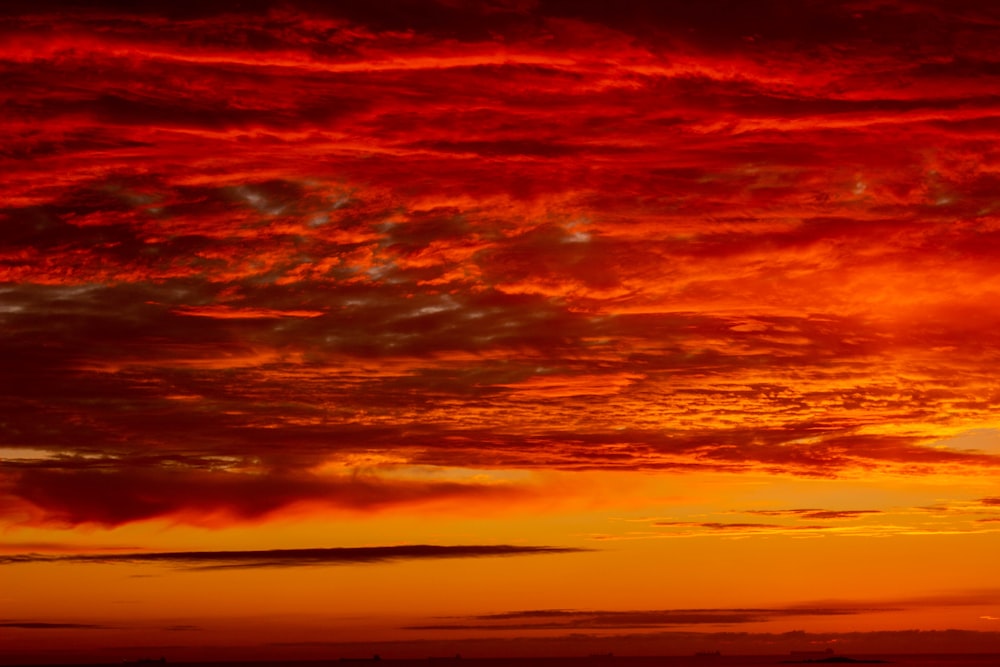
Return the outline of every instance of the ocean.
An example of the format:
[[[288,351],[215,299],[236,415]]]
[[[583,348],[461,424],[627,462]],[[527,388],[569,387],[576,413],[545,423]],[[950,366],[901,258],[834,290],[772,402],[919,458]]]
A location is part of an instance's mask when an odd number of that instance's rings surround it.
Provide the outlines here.
[[[162,662],[158,660],[129,661],[116,663],[77,663],[62,665],[47,665],[33,664],[29,667],[368,667],[754,667],[788,665],[848,665],[883,664],[898,667],[1000,667],[1000,653],[994,654],[885,654],[747,655],[631,656],[550,657],[540,658],[456,658],[452,657],[421,659],[351,659],[308,661],[295,660],[281,661]]]

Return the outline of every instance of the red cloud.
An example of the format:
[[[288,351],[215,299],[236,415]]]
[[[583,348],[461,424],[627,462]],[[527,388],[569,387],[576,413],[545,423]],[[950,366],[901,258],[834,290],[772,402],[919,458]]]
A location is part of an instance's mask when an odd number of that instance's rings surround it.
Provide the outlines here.
[[[453,482],[425,482],[386,480],[361,476],[337,477],[275,472],[270,474],[174,469],[149,464],[110,470],[30,468],[14,475],[9,493],[40,510],[45,521],[69,524],[91,523],[113,526],[145,519],[169,516],[192,518],[217,516],[231,520],[255,520],[301,503],[336,509],[371,511],[391,506],[427,503],[444,499],[511,498],[519,494],[516,488]]]
[[[388,12],[357,1],[246,14],[225,5],[66,8],[49,2],[7,4],[0,43],[7,101],[0,155],[5,176],[0,214],[0,355],[9,362],[0,396],[5,445],[30,454],[5,464],[9,502],[36,507],[43,519],[112,524],[180,513],[261,517],[303,501],[362,509],[495,492],[463,486],[370,485],[311,477],[316,466],[371,452],[399,462],[447,467],[760,471],[817,476],[884,469],[906,474],[995,471],[996,454],[933,446],[941,436],[989,423],[1000,405],[989,368],[1000,339],[997,218],[996,99],[983,93],[999,82],[992,11],[971,6],[952,12],[921,3],[731,5],[720,23],[716,4],[641,3],[627,8],[545,1],[533,4],[395,3]],[[851,518],[845,512],[818,510],[808,520]],[[252,480],[241,472],[250,465],[266,472]]]

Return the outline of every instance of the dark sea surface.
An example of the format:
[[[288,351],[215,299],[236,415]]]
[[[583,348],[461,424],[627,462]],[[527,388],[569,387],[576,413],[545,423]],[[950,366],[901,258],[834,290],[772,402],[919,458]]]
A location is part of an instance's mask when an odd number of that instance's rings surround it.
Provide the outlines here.
[[[484,658],[412,660],[345,660],[311,664],[315,667],[732,667],[777,665],[820,665],[885,664],[900,667],[1000,667],[1000,654],[854,654],[786,655],[700,655],[651,657],[603,656],[568,658]],[[307,667],[308,663],[287,662],[273,665],[275,667]]]
[[[705,655],[649,657],[607,656],[561,658],[479,658],[385,659],[381,660],[355,659],[308,661],[293,660],[279,661],[162,662],[158,660],[97,664],[90,664],[85,667],[745,667],[755,667],[769,665],[845,665],[884,664],[899,667],[1000,667],[1000,654],[858,654],[810,655]],[[84,667],[78,663],[68,667]]]
[[[898,667],[1000,667],[1000,654],[858,654],[810,655],[703,655],[648,657],[617,657],[482,659],[401,660],[365,661],[346,661],[335,663],[329,667],[377,667],[382,664],[386,667],[464,667],[733,667],[775,665],[815,665],[886,664]],[[859,662],[842,661],[845,657]],[[293,667],[290,663],[281,667]]]
[[[1000,667],[1000,654],[954,654],[948,655],[900,654],[896,655],[880,654],[784,655],[708,655],[640,657],[525,658],[462,659],[357,661],[351,660],[328,663],[328,667],[689,667],[753,667],[769,665],[812,665],[818,667],[822,665],[881,664],[894,665],[898,667]],[[285,663],[274,667],[306,667],[295,663]],[[858,662],[840,661],[845,658],[849,658]]]
[[[526,658],[476,658],[386,659],[381,660],[357,659],[310,661],[289,660],[285,661],[168,662],[146,661],[89,665],[89,667],[745,667],[755,667],[769,665],[817,665],[885,664],[900,667],[1000,667],[1000,654],[838,654],[829,655],[703,655],[644,657],[614,656]]]

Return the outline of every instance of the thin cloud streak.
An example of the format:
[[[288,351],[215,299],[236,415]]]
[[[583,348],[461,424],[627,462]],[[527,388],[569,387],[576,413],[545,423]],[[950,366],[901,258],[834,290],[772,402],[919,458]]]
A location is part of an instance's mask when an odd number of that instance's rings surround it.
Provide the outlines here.
[[[439,629],[520,630],[590,629],[633,629],[692,625],[720,625],[760,623],[785,618],[824,616],[851,616],[895,612],[916,608],[975,607],[994,604],[998,591],[989,589],[974,591],[889,600],[855,601],[839,600],[801,603],[792,605],[762,608],[684,609],[618,611],[606,610],[546,609],[513,611],[472,616],[457,621],[409,627],[416,630]]]
[[[126,553],[55,555],[25,554],[0,556],[0,564],[7,565],[42,563],[128,564],[149,564],[169,566],[189,570],[243,569],[378,563],[405,560],[422,560],[578,553],[587,549],[562,547],[509,545],[398,545],[400,546],[219,551],[139,552]]]
[[[472,622],[446,623],[410,626],[406,629],[415,630],[540,630],[649,628],[694,625],[733,625],[765,622],[779,618],[793,617],[853,615],[867,613],[872,610],[839,608],[825,609],[821,608],[763,609],[692,609],[637,611],[599,611],[545,610],[514,612],[473,617]]]
[[[27,630],[101,630],[113,629],[107,626],[93,624],[75,623],[43,622],[37,621],[12,621],[0,620],[0,627],[7,628]]]

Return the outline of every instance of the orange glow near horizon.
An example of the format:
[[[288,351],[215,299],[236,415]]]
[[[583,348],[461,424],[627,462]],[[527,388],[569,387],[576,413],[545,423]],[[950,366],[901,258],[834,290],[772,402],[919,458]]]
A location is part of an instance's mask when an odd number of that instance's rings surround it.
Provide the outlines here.
[[[771,653],[830,646],[846,651],[1000,651],[1000,384],[995,370],[1000,359],[1000,11],[992,3],[903,0],[814,3],[471,1],[153,3],[132,11],[117,3],[16,2],[0,9],[4,117],[0,148],[0,351],[4,360],[0,421],[0,663],[239,659],[614,654]]]

